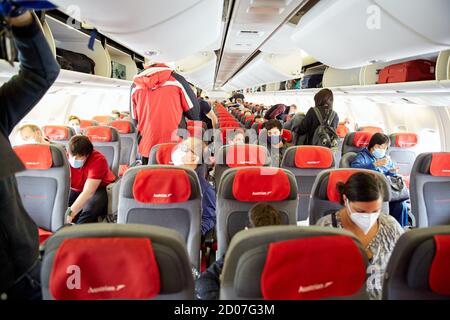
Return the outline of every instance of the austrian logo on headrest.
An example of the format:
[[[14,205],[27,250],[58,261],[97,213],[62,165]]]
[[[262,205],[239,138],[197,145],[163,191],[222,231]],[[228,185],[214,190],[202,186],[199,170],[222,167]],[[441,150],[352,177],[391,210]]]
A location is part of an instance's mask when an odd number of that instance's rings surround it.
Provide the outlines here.
[[[42,162],[38,162],[26,161],[25,165],[36,166],[40,165],[41,163]]]
[[[305,163],[312,165],[316,165],[321,163],[320,159],[319,161],[308,161]]]
[[[271,191],[260,191],[256,192],[252,192],[252,195],[255,196],[266,196],[271,194],[273,192]]]
[[[65,135],[61,134],[59,135],[51,135],[51,138],[54,139],[61,139],[65,138]]]
[[[244,161],[239,161],[239,164],[255,164],[256,162],[248,160],[242,160]]]
[[[162,194],[153,194],[153,197],[156,198],[169,198],[174,194],[168,193],[170,194],[164,194],[160,193]]]
[[[89,294],[93,294],[103,292],[117,292],[125,288],[127,286],[123,284],[119,284],[121,285],[113,286],[104,286],[95,288],[89,287],[88,292]]]
[[[450,169],[442,169],[442,172],[447,173],[449,173],[450,171]]]
[[[107,141],[108,139],[108,138],[104,136],[92,135],[89,137],[93,140],[98,141]]]
[[[333,282],[332,281],[328,281],[330,282],[315,284],[307,286],[300,286],[298,290],[298,293],[307,293],[313,291],[322,290],[327,288],[333,284]]]

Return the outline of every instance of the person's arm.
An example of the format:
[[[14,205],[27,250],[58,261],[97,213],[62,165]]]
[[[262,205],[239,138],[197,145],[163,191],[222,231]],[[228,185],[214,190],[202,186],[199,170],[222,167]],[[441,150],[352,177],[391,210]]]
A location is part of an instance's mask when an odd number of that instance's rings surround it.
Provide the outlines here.
[[[373,161],[368,161],[364,156],[362,152],[358,153],[354,160],[351,163],[351,168],[356,168],[372,170],[376,170],[378,171]]]
[[[71,214],[68,222],[71,222],[75,216],[79,213],[86,204],[94,195],[100,185],[100,184],[102,180],[98,179],[87,179],[82,192],[81,193],[77,198],[70,208],[72,213]]]
[[[0,112],[0,122],[5,131],[5,135],[9,135],[17,123],[37,104],[54,82],[59,74],[60,68],[56,61],[44,35],[40,27],[29,11],[20,16],[9,20],[11,25],[15,43],[19,53],[19,57],[20,65],[18,74],[13,77],[0,88],[0,99],[1,103]]]
[[[206,116],[210,119],[211,119],[213,129],[216,129],[217,127],[218,121],[217,117],[213,111],[210,111]]]
[[[200,106],[196,95],[191,88],[191,87],[184,77],[180,75],[173,71],[172,75],[182,86],[184,90],[180,89],[180,99],[184,115],[186,117],[191,120],[200,120]]]
[[[206,187],[203,193],[202,206],[202,222],[201,224],[202,234],[205,234],[215,226],[216,222],[216,201],[215,192],[210,184],[206,182]]]

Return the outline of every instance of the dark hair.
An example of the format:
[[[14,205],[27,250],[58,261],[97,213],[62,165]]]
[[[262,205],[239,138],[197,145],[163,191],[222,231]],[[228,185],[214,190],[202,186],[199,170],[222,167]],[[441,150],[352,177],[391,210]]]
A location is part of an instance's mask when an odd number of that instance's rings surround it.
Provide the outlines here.
[[[346,183],[339,182],[336,186],[338,191],[340,195],[340,203],[344,206],[343,194],[352,202],[366,202],[378,200],[379,198],[384,196],[384,191],[382,183],[379,177],[374,174],[362,172],[359,172],[354,174],[348,179]]]
[[[249,211],[249,227],[253,228],[254,227],[270,226],[275,225],[280,225],[281,221],[279,211],[271,205],[267,203],[256,203]]]
[[[69,141],[68,146],[68,150],[71,155],[84,156],[88,156],[92,153],[93,149],[93,146],[90,140],[85,136],[77,135],[72,137]]]
[[[268,131],[274,128],[277,128],[281,131],[283,128],[281,122],[275,119],[271,119],[265,123],[265,127],[267,130]]]
[[[331,90],[327,89],[322,89],[314,96],[315,106],[318,107],[323,107],[327,109],[333,109],[333,94]]]
[[[372,137],[369,143],[368,148],[369,150],[373,148],[374,146],[378,144],[378,145],[387,144],[389,147],[389,144],[390,140],[388,136],[382,133],[375,133]]]

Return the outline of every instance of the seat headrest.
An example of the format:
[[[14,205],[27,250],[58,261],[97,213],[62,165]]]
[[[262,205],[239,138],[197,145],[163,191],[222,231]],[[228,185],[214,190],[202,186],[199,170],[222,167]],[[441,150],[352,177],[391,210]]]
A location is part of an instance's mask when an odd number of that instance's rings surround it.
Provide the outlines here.
[[[416,247],[411,256],[410,262],[408,266],[407,275],[407,282],[409,287],[414,289],[429,290],[441,295],[450,296],[450,274],[448,271],[448,267],[450,264],[450,235],[446,234],[438,234],[422,242]]]
[[[45,137],[46,137],[51,141],[66,141],[70,139],[74,134],[73,129],[66,126],[51,125],[47,125],[43,127],[43,133]]]
[[[65,164],[64,159],[65,156],[62,150],[55,146],[44,144],[28,144],[24,145],[16,146],[15,145],[14,150],[19,158],[23,163],[27,170],[47,170],[53,167],[61,167]]]
[[[390,136],[391,144],[392,147],[403,148],[411,148],[417,145],[418,143],[418,135],[414,133],[395,133]]]
[[[283,170],[278,168],[267,167],[265,168],[244,168],[237,171],[233,181],[232,190],[233,195],[236,200],[245,202],[278,201],[282,201],[288,199],[291,193],[290,181],[288,175]]]
[[[319,236],[276,242],[269,245],[268,252],[261,279],[261,289],[264,299],[277,300],[308,300],[350,296],[358,293],[364,285],[366,274],[365,262],[358,246],[349,236]]]
[[[124,120],[113,120],[115,121],[111,122],[111,126],[117,129],[117,131],[121,134],[126,134],[133,133],[134,131],[134,127],[130,121]]]
[[[267,155],[267,150],[263,146],[257,145],[253,145],[246,144],[242,145],[235,145],[226,147],[225,163],[229,167],[234,168],[238,167],[255,166],[262,166],[266,165],[268,160]]]
[[[357,130],[360,132],[369,132],[373,134],[376,133],[381,133],[383,132],[382,128],[374,126],[363,126],[365,127],[361,127]]]
[[[157,296],[160,291],[160,274],[151,240],[147,238],[132,238],[120,237],[108,238],[74,238],[64,239],[56,252],[50,276],[50,291],[55,300],[88,300],[111,299],[147,299]],[[74,274],[83,272],[79,279],[79,287],[68,286],[68,272]]]
[[[450,176],[450,152],[448,153],[433,153],[431,157],[430,170],[430,174],[433,176]]]
[[[136,175],[133,185],[133,196],[138,202],[159,204],[166,203],[176,203],[188,201],[191,196],[191,185],[189,177],[186,171],[179,169],[157,168],[141,169]]]
[[[93,120],[80,120],[80,128],[83,129],[84,129],[91,126],[97,126],[98,124],[98,122]]]
[[[204,122],[200,121],[192,120],[187,120],[187,122],[186,122],[188,127],[192,126],[195,127],[203,127],[204,129],[205,125]]]
[[[166,143],[158,145],[158,148],[156,152],[156,158],[157,164],[162,165],[173,165],[173,163],[171,157],[173,150],[177,145],[176,143]]]
[[[350,170],[343,170],[331,171],[329,174],[327,188],[327,196],[329,201],[336,202],[340,202],[340,195],[338,191],[336,186],[339,182],[346,183],[349,178],[355,173],[360,172],[359,170],[354,170],[348,169]]]
[[[372,137],[374,133],[370,132],[360,131],[359,132],[351,133],[354,135],[353,139],[349,141],[350,145],[359,148],[363,148],[368,147],[369,144]]]
[[[287,129],[283,129],[282,132],[282,138],[288,143],[290,143],[292,140],[292,133],[291,131]]]
[[[85,134],[89,139],[92,142],[113,142],[118,141],[118,136],[117,132],[113,127],[101,126],[93,126],[85,129]]]
[[[336,131],[336,132],[339,138],[345,138],[345,136],[349,133],[349,129],[344,125],[346,124],[341,123],[337,126]]]
[[[324,169],[332,167],[334,163],[334,159],[332,151],[328,148],[317,146],[300,146],[296,148],[294,161],[296,167],[302,169]]]

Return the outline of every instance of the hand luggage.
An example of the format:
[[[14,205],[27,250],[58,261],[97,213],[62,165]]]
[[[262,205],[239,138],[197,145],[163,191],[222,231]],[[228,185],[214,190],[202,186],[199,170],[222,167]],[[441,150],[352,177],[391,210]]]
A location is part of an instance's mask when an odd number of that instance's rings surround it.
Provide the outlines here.
[[[422,59],[419,59],[397,64],[390,65],[384,68],[379,72],[379,79],[378,83],[393,83],[413,81],[435,80],[435,64],[434,62]]]

